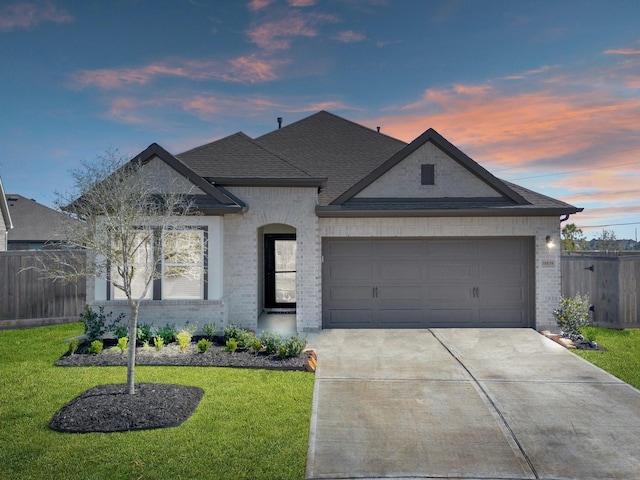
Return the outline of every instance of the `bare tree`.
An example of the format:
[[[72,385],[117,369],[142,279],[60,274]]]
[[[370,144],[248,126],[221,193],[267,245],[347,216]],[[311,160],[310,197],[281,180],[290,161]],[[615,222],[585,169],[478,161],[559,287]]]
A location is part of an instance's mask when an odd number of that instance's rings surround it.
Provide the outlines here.
[[[57,195],[56,206],[78,221],[64,224],[62,236],[66,248],[87,250],[86,259],[79,255],[75,262],[63,262],[62,257],[50,261],[46,269],[48,276],[67,280],[83,276],[91,276],[107,280],[126,299],[130,312],[128,324],[129,345],[127,364],[127,389],[129,394],[134,394],[135,346],[138,314],[142,300],[148,298],[154,279],[169,275],[180,277],[202,275],[201,271],[189,266],[199,263],[193,257],[194,248],[190,248],[189,242],[202,242],[201,236],[184,234],[186,216],[195,214],[189,194],[184,192],[188,186],[181,177],[166,178],[147,169],[138,158],[128,162],[115,152],[108,152],[95,163],[83,163],[84,168],[72,172],[74,188],[70,193]],[[162,272],[160,266],[161,262],[168,260],[178,267]],[[162,249],[163,242],[174,247]]]

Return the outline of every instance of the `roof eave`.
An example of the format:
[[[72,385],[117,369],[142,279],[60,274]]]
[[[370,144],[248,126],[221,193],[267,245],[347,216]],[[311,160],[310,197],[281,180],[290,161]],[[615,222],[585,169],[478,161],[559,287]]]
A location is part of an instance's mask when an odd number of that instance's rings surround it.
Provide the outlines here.
[[[227,206],[223,207],[209,207],[195,208],[194,210],[199,213],[203,215],[212,216],[222,216],[228,214],[232,214],[245,213],[248,209],[248,207],[234,206]]]
[[[264,178],[256,177],[240,178],[218,177],[206,177],[204,178],[212,184],[218,186],[241,186],[260,187],[264,186],[269,187],[313,187],[320,188],[325,186],[327,178]]]
[[[420,209],[402,210],[398,209],[382,210],[343,208],[340,205],[316,206],[316,216],[323,218],[379,218],[402,217],[510,217],[523,216],[527,217],[534,216],[558,216],[582,212],[582,208],[538,208],[532,207],[524,208],[520,207],[508,208],[451,209]]]

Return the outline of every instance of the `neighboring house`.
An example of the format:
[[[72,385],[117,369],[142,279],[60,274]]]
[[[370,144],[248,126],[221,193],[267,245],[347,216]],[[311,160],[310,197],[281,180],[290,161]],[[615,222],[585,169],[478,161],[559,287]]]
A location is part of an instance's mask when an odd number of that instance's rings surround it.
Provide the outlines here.
[[[185,230],[202,236],[204,248],[198,254],[204,274],[195,279],[160,279],[140,311],[140,323],[216,323],[219,328],[231,323],[255,330],[263,312],[295,312],[297,331],[305,332],[328,328],[516,327],[555,328],[552,312],[560,297],[560,222],[581,209],[498,179],[430,128],[409,144],[323,111],[253,140],[241,132],[175,156],[154,143],[138,156],[152,176],[183,178],[184,192],[196,190],[201,216],[193,216]],[[88,300],[116,312],[129,310],[107,282],[97,279],[88,285]]]
[[[0,251],[7,251],[7,241],[8,233],[13,227],[8,205],[5,196],[5,194],[1,178],[0,179]]]
[[[58,233],[63,222],[69,221],[69,217],[51,208],[17,194],[7,194],[6,199],[13,223],[13,228],[8,235],[8,250],[43,250],[52,244],[58,246],[61,239]]]

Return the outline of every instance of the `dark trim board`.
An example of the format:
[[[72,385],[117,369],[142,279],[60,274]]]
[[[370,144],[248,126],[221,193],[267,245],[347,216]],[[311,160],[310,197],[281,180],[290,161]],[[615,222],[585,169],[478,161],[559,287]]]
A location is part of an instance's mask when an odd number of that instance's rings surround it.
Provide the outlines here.
[[[533,237],[475,237],[423,238],[323,238],[323,291],[323,328],[396,328],[533,327],[535,323],[535,269]]]

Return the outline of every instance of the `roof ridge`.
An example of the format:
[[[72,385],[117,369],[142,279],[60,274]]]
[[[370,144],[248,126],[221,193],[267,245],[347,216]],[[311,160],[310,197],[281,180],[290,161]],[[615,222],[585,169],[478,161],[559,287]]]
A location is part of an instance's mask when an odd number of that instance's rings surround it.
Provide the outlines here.
[[[381,132],[357,122],[346,118],[325,110],[321,110],[311,115],[300,119],[292,123],[281,128],[276,129],[266,133],[256,138],[257,142],[262,138],[293,126],[300,123],[322,115],[327,115],[354,126],[371,133],[376,133],[384,136],[390,139],[406,144],[406,142]]]
[[[259,143],[257,139],[253,139],[247,136],[252,143],[261,149],[285,163],[308,176],[310,179],[315,177],[308,172],[303,169],[289,161],[284,158],[278,154],[270,150],[260,143]]]
[[[185,151],[178,154],[174,155],[175,157],[179,157],[184,155],[193,153],[201,150],[213,144],[232,137],[237,136],[242,136],[247,138],[251,138],[243,132],[239,131],[229,135],[213,140],[202,145],[197,146]]]

